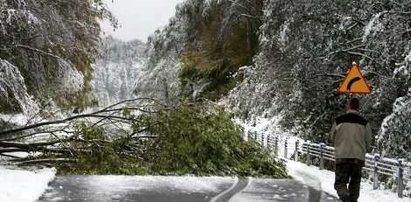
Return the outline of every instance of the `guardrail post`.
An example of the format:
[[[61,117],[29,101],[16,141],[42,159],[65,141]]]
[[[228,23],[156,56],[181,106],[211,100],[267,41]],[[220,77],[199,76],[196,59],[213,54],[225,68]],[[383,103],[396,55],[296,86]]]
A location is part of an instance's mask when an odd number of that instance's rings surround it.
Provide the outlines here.
[[[300,150],[298,150],[299,146],[299,141],[298,139],[295,143],[295,155],[294,153],[295,157],[295,161],[299,162],[298,161],[299,157],[298,151]]]
[[[379,185],[378,178],[378,163],[380,159],[380,155],[379,154],[375,154],[374,157],[374,165],[373,180],[373,188],[374,190],[378,189]]]
[[[254,136],[254,141],[258,142],[257,139],[257,133],[255,131]]]
[[[285,139],[284,152],[284,158],[287,159],[288,155],[287,150],[288,152],[288,138]]]
[[[323,170],[324,168],[324,153],[325,143],[320,143],[320,170]]]
[[[265,136],[264,133],[261,137],[261,144],[264,148],[265,146],[265,140],[264,142],[265,138]]]
[[[403,185],[404,171],[403,165],[404,161],[403,159],[398,159],[398,174],[397,183],[398,187],[397,189],[398,193],[398,197],[401,198],[403,197],[404,183]]]
[[[310,146],[311,148],[310,141],[307,141],[306,145],[307,143],[307,158],[306,163],[309,167],[311,164],[311,151],[309,150],[311,150]]]
[[[279,150],[278,143],[278,136],[276,136],[275,139],[275,155],[278,156],[278,148]]]

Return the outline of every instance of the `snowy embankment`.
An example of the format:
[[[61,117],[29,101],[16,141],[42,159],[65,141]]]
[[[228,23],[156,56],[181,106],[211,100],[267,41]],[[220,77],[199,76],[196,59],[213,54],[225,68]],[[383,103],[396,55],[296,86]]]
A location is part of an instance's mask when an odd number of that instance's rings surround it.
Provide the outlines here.
[[[56,173],[55,169],[43,169],[34,171],[20,170],[9,169],[0,167],[0,202],[33,202],[37,200],[43,193],[47,189],[48,183],[54,179]]]
[[[26,170],[24,170],[14,167],[4,167],[0,165],[0,202],[33,202],[37,200],[44,192],[48,186],[48,183],[54,179],[56,173],[55,169]],[[25,125],[29,122],[29,118],[23,114],[0,114],[0,121],[3,120],[9,123],[21,126]],[[25,157],[29,154],[22,152],[20,153],[14,153],[9,155],[16,155],[20,157]],[[4,159],[0,158],[0,162]]]
[[[319,168],[314,166],[308,166],[305,164],[288,159],[292,155],[295,150],[295,143],[297,140],[303,141],[299,138],[283,132],[278,126],[278,117],[270,119],[264,118],[258,118],[252,123],[246,123],[237,119],[234,121],[244,127],[244,132],[249,135],[245,139],[251,138],[250,136],[257,134],[257,140],[261,140],[263,136],[266,142],[269,135],[279,136],[278,158],[284,159],[285,153],[284,142],[286,139],[288,143],[287,154],[287,159],[285,159],[287,166],[288,174],[297,180],[315,189],[320,190],[336,197],[339,197],[334,189],[334,184],[335,176],[334,172],[326,170],[319,170]],[[411,202],[411,198],[407,197],[399,198],[396,193],[389,190],[377,189],[379,190],[373,190],[372,183],[364,178],[361,184],[361,189],[359,201],[364,202]]]
[[[325,170],[319,170],[318,167],[305,165],[305,164],[289,160],[287,163],[287,169],[289,173],[294,179],[299,181],[315,189],[323,191],[331,195],[338,197],[337,193],[334,189],[334,182],[335,176],[334,172],[329,171]],[[402,198],[398,198],[397,194],[387,190],[373,190],[372,184],[364,180],[363,180],[361,184],[361,188],[359,201],[366,202],[388,202],[386,201],[395,202],[410,202],[411,199],[406,197]]]

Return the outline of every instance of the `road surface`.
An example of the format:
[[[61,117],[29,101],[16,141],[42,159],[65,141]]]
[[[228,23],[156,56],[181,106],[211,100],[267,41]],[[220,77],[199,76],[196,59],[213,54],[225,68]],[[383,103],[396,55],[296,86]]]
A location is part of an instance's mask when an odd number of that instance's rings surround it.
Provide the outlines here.
[[[315,202],[319,201],[330,202],[337,202],[338,200],[334,198],[291,179],[260,179],[248,178],[244,179],[232,178],[210,177],[171,177],[147,176],[58,176],[54,181],[50,183],[50,187],[39,200],[39,202],[70,201],[83,202],[87,201],[98,202],[126,202],[130,201],[143,202],[251,202],[286,201],[305,202]]]

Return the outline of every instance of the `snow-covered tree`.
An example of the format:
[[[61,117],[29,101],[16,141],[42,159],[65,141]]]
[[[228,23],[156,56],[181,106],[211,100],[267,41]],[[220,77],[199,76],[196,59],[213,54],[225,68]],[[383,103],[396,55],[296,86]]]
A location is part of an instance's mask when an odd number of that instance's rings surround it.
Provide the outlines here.
[[[410,117],[406,110],[409,106],[410,71],[409,60],[411,40],[411,4],[406,0],[391,1],[387,0],[368,1],[356,0],[327,1],[321,0],[298,1],[280,0],[250,1],[246,0],[189,0],[178,6],[176,15],[165,28],[156,32],[149,40],[148,63],[137,83],[137,93],[165,98],[184,99],[188,97],[219,98],[226,94],[225,90],[234,88],[227,96],[223,97],[224,103],[244,119],[252,122],[261,117],[274,120],[281,125],[283,129],[315,141],[325,141],[334,117],[344,112],[346,103],[351,95],[339,95],[336,91],[354,60],[358,63],[373,89],[372,95],[361,95],[362,112],[370,121],[374,132],[380,143],[389,139],[398,142],[397,146],[389,147],[374,145],[377,152],[384,150],[387,156],[409,152],[410,137],[399,133],[409,133],[409,128],[405,126]]]
[[[99,43],[100,31],[99,19],[109,18],[116,26],[116,22],[101,0],[86,1],[82,0],[67,1],[63,0],[0,0],[0,59],[16,67],[24,79],[28,92],[41,102],[50,98],[60,105],[83,104],[79,98],[85,98],[84,94],[88,91],[92,72],[91,65],[94,61]],[[8,106],[4,106],[0,111],[7,110]],[[17,98],[9,97],[12,101]],[[3,104],[9,101],[2,100]]]
[[[371,122],[375,135],[379,134],[380,142],[386,141],[388,137],[399,144],[387,150],[386,155],[392,155],[410,151],[405,147],[411,143],[411,139],[405,134],[410,132],[405,125],[409,125],[406,117],[410,118],[404,110],[408,105],[397,106],[400,99],[403,104],[410,98],[406,96],[410,85],[408,60],[409,56],[411,35],[409,29],[411,25],[410,4],[406,1],[320,1],[314,0],[303,3],[298,2],[266,0],[264,10],[263,25],[260,30],[260,51],[256,58],[256,63],[253,68],[249,68],[252,73],[230,96],[232,107],[241,111],[244,117],[256,116],[277,117],[279,113],[282,118],[281,124],[287,129],[294,129],[307,138],[317,141],[324,141],[333,118],[343,112],[348,96],[340,95],[335,92],[346,73],[352,61],[358,61],[374,92],[368,96],[359,96],[363,102],[362,111]],[[401,115],[393,109],[393,103],[396,109],[403,109]],[[383,127],[389,128],[380,130],[381,124],[388,115]],[[392,133],[387,131],[401,131],[402,135]]]
[[[92,81],[92,86],[94,94],[96,95],[97,101],[100,106],[104,106],[124,100],[134,98],[134,92],[137,77],[140,73],[141,69],[146,62],[146,56],[145,52],[146,46],[143,42],[136,40],[125,42],[110,37],[106,37],[102,42],[99,56],[93,66],[94,68],[94,75]]]
[[[158,31],[150,37],[148,45],[149,61],[147,68],[147,76],[143,76],[137,88],[136,92],[142,95],[146,92],[147,95],[168,99],[179,98],[207,98],[215,100],[219,98],[235,86],[237,81],[241,80],[241,76],[234,77],[241,66],[250,65],[258,47],[258,31],[261,21],[263,0],[254,1],[242,0],[231,1],[205,0],[189,0],[177,6],[177,14],[164,29]],[[150,90],[157,87],[156,91]]]

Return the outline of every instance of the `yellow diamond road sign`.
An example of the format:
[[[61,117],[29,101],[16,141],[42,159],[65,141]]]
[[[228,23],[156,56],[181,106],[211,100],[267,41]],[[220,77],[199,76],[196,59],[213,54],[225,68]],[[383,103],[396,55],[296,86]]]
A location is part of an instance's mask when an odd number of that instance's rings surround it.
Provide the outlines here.
[[[350,93],[365,94],[369,94],[371,93],[371,89],[367,83],[366,79],[365,78],[362,74],[357,64],[354,62],[350,70],[344,80],[341,84],[340,87],[337,91],[339,93]]]

